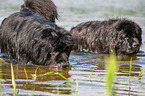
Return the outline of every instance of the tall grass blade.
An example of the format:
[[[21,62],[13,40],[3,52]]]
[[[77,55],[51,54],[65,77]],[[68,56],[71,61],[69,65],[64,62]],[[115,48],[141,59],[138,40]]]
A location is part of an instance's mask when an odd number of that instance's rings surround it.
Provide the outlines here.
[[[14,73],[13,66],[11,62],[11,72],[12,84],[14,89],[14,93],[13,96],[17,95],[16,94],[16,86]]]
[[[131,75],[132,65],[132,59],[131,57],[130,63],[130,67],[129,76],[129,80],[128,78],[129,84],[131,79]]]
[[[72,82],[60,73],[56,71],[57,72],[48,72],[43,74],[37,75],[36,75],[36,71],[34,75],[31,75],[36,77],[33,78],[42,77],[48,75],[57,74],[63,78],[64,79],[68,81],[61,84],[72,84]],[[78,80],[76,80],[76,88],[71,92],[77,93],[78,92],[78,88],[79,84],[78,85]],[[57,95],[59,96],[59,86],[57,86]],[[37,69],[36,68],[36,70],[37,70]]]
[[[110,96],[112,95],[112,91],[114,84],[114,80],[115,78],[114,77],[116,76],[115,72],[117,72],[118,68],[117,69],[116,57],[114,53],[114,50],[110,55],[109,57],[105,57],[105,60],[106,64],[105,68],[107,72],[106,77],[106,82],[107,90],[107,94],[105,95]]]
[[[24,70],[26,77],[26,78],[28,82],[28,77],[25,67]]]
[[[55,72],[64,79],[68,81],[71,81],[68,79],[64,76],[58,72]]]
[[[49,72],[42,74],[36,76],[39,77],[44,77],[42,76],[48,75],[57,74],[57,72]]]
[[[72,84],[72,82],[64,76],[58,72],[55,73],[57,74],[63,78],[64,79],[68,81],[63,83],[64,84]]]
[[[35,71],[35,73],[36,74],[32,75],[32,79],[35,80],[37,80],[37,71],[39,67],[40,66],[38,66]]]
[[[132,57],[130,61],[130,62],[129,75],[129,80],[128,78],[129,84],[129,88],[128,93],[129,91],[128,96],[130,96],[130,92],[131,88],[130,86],[131,80],[131,76],[132,64]]]
[[[57,85],[57,96],[59,96],[60,92],[59,94],[59,85]]]
[[[24,88],[25,89],[28,83],[28,77],[25,67],[24,70],[26,77],[27,80],[25,85]]]
[[[140,77],[143,72],[145,72],[145,70],[142,70],[138,76],[138,80],[140,80]]]
[[[72,82],[64,76],[58,72],[57,71],[55,72],[48,72],[43,74],[37,75],[36,74],[36,73],[32,75],[34,81],[35,79],[36,81],[37,77],[42,77],[46,75],[58,74],[60,76],[64,79],[68,81],[63,83],[64,84],[72,84]]]
[[[78,88],[79,84],[77,78],[76,81],[76,87],[73,91],[72,89],[72,92],[77,94],[75,95],[78,96],[77,91],[78,93]]]
[[[92,73],[89,78],[90,83],[91,82],[92,82],[90,79],[92,76],[93,75],[95,75],[99,77],[101,83],[101,78],[98,74]]]

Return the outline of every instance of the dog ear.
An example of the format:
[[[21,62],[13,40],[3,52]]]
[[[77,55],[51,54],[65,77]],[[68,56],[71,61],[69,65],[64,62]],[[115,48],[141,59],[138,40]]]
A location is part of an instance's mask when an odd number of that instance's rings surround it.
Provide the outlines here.
[[[136,28],[137,27],[135,23],[128,20],[120,20],[117,22],[119,22],[116,29],[119,31],[123,31],[127,36],[132,36],[133,34],[134,32],[135,34]]]
[[[59,32],[58,32],[59,39],[60,41],[58,45],[58,49],[63,50],[61,51],[68,52],[66,51],[70,52],[74,44],[74,39],[73,39],[71,34],[69,32],[65,32],[65,30],[63,29],[58,30],[61,31]],[[62,32],[63,33],[59,33],[61,32]]]
[[[5,18],[1,23],[0,28],[1,30],[1,25],[3,25],[3,24],[6,20],[8,18]]]
[[[58,37],[55,30],[51,29],[44,29],[42,32],[42,39],[49,37],[54,38],[54,37]]]
[[[21,12],[24,11],[31,12],[33,14],[39,15],[44,18],[52,22],[55,22],[55,19],[57,19],[58,15],[56,6],[55,5],[52,1],[53,0],[25,0],[24,6],[23,4],[21,7]]]
[[[23,4],[22,6],[21,4],[21,8],[20,11],[23,12],[30,12],[28,8],[23,6],[25,5]]]

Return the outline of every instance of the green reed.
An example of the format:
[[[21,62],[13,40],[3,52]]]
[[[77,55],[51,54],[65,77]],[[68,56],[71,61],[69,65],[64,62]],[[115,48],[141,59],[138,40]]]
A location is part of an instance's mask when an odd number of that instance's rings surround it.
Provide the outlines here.
[[[76,82],[76,87],[73,91],[72,89],[72,92],[77,94],[75,95],[78,96],[78,88],[79,84],[77,79],[75,80]]]
[[[60,92],[59,94],[59,85],[57,85],[57,96],[59,96]]]
[[[14,89],[13,96],[17,95],[16,94],[16,86],[14,73],[13,66],[11,62],[11,72],[12,84]]]
[[[3,79],[2,78],[2,67],[1,65],[0,67],[0,79]],[[2,62],[4,61],[2,60],[4,59],[0,58],[0,66]],[[1,85],[0,86],[0,96],[1,94]],[[0,80],[0,85],[1,83],[2,85],[2,81]]]
[[[132,65],[132,57],[130,61],[130,65],[129,70],[130,68],[129,73],[129,79],[128,80],[130,85],[131,80],[130,82],[131,79],[131,75]]]
[[[90,79],[91,79],[92,75],[95,75],[99,77],[101,83],[101,78],[98,74],[92,73],[89,78],[89,81],[92,82]]]
[[[118,68],[117,69],[116,55],[115,56],[114,52],[110,52],[112,53],[110,55],[105,57],[105,61],[106,65],[105,68],[107,72],[106,77],[106,83],[105,81],[107,88],[107,94],[105,95],[109,96],[112,96],[112,94],[114,83],[115,78],[116,74],[115,73],[117,72]]]
[[[59,96],[59,85],[62,84],[72,84],[74,82],[72,82],[60,73],[56,71],[54,72],[48,72],[43,74],[37,75],[36,74],[36,73],[38,69],[38,67],[35,72],[35,74],[32,74],[32,79],[35,80],[39,77],[42,77],[48,75],[55,75],[53,74],[58,75],[60,76],[64,79],[68,81],[58,84],[57,89],[57,95]],[[77,95],[78,89],[79,84],[77,79],[73,80],[76,81],[76,88],[73,90],[71,91],[74,93],[76,93],[76,96],[79,96]]]
[[[25,67],[24,70],[26,77],[26,78],[28,82],[28,77]]]
[[[25,85],[24,88],[25,89],[28,83],[28,77],[26,69],[24,67],[24,70],[26,77],[27,80]]]
[[[105,61],[106,65],[105,67],[106,71],[106,81],[105,81],[107,88],[106,95],[108,96],[112,96],[112,93],[114,89],[113,90],[114,86],[114,82],[116,74],[115,74],[118,70],[116,59],[116,55],[112,52],[110,55],[105,57]],[[39,67],[37,67],[35,71],[35,74],[32,75],[32,79],[35,80],[37,80],[38,77],[43,77],[43,76],[55,74],[56,76],[56,74],[60,76],[64,79],[68,81],[61,83],[62,84],[70,84],[74,83],[72,82],[60,73],[56,71],[54,72],[48,72],[43,74],[37,75],[37,72]],[[15,81],[14,72],[12,64],[11,65],[11,70],[12,82],[14,90],[14,95],[12,96],[15,96],[16,90],[16,85]],[[129,74],[129,80],[128,78],[129,84],[129,91],[128,95],[130,96],[130,88],[131,90],[130,86],[131,78],[132,62],[132,57],[130,61]],[[76,81],[76,88],[71,92],[76,93],[76,96],[79,96],[77,95],[78,91],[78,88],[79,84],[77,79],[73,80]],[[89,79],[93,76],[91,75],[95,75],[98,76],[100,78],[100,82],[101,82],[101,78],[99,76],[100,75],[98,75],[94,73],[92,73],[89,78]],[[25,67],[24,70],[27,80],[28,82],[28,78],[27,73]],[[144,71],[145,73],[145,70],[142,70],[138,76],[138,80],[139,78]],[[57,95],[59,96],[60,92],[59,94],[59,84],[57,87]]]
[[[37,80],[38,75],[37,77],[37,71],[39,67],[40,66],[38,66],[35,71],[35,74],[32,74],[32,78],[33,80]]]
[[[140,77],[143,72],[145,72],[145,70],[142,70],[138,76],[138,80],[142,79]]]
[[[128,93],[129,91],[128,96],[130,96],[130,92],[131,88],[130,86],[131,80],[131,76],[132,64],[132,57],[130,61],[129,74],[129,80],[128,78],[129,84],[129,88]]]

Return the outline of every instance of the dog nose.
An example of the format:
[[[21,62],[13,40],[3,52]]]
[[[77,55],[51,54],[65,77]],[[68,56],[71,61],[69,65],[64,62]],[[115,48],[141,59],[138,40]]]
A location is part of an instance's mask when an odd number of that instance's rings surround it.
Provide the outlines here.
[[[134,47],[135,48],[140,46],[139,40],[137,38],[133,38],[133,42],[134,41],[132,45],[132,47]]]
[[[67,62],[60,62],[62,63],[58,63],[57,66],[57,67],[64,68],[69,68],[71,65]]]
[[[70,64],[69,63],[65,63],[61,65],[61,68],[66,68],[70,67]]]
[[[136,42],[132,44],[132,47],[136,48],[134,47],[139,47],[139,43],[136,43]]]

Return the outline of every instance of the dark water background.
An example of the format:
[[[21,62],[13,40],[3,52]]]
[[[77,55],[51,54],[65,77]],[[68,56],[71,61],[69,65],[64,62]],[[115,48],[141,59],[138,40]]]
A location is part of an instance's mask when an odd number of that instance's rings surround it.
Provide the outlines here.
[[[53,96],[57,96],[59,91],[59,96],[105,96],[106,89],[104,81],[106,80],[104,74],[106,74],[105,67],[104,59],[104,55],[102,54],[85,53],[79,52],[72,52],[70,56],[69,61],[72,66],[70,69],[51,68],[44,66],[39,66],[37,74],[42,74],[48,72],[58,71],[72,82],[77,78],[79,85],[77,94],[71,91],[76,88],[76,83],[70,84],[61,84],[67,81],[58,75],[48,75],[40,77],[36,80],[32,80],[32,74],[34,74],[38,66],[27,65],[27,66],[16,64],[14,64],[15,75],[15,79],[17,86],[17,90],[19,90],[19,96],[32,96],[36,95]],[[140,50],[145,51],[145,38],[144,40],[145,32],[145,0],[53,0],[57,7],[60,16],[56,23],[60,26],[68,30],[72,27],[82,22],[96,20],[103,20],[111,18],[126,18],[134,21],[142,27],[143,33],[142,38],[143,36],[143,43]],[[129,79],[129,65],[131,57],[119,56],[117,57],[118,59],[119,72],[115,73],[117,74],[115,82],[115,87],[114,91],[116,96],[145,96],[145,73],[141,74],[141,79],[142,80],[138,81],[138,76],[141,70],[145,70],[145,58],[144,54],[140,54],[142,55],[133,56],[131,78],[131,85],[129,89],[128,77]],[[0,95],[4,96],[6,95],[8,96],[13,94],[13,89],[11,81],[11,71],[10,64],[6,61],[0,61]],[[0,22],[6,17],[15,12],[19,10],[19,6],[23,4],[23,0],[0,0]],[[28,76],[28,82],[25,75],[24,68],[26,69]],[[99,75],[100,76],[93,75],[89,80],[89,78],[92,73]],[[101,77],[101,82],[99,81]]]

